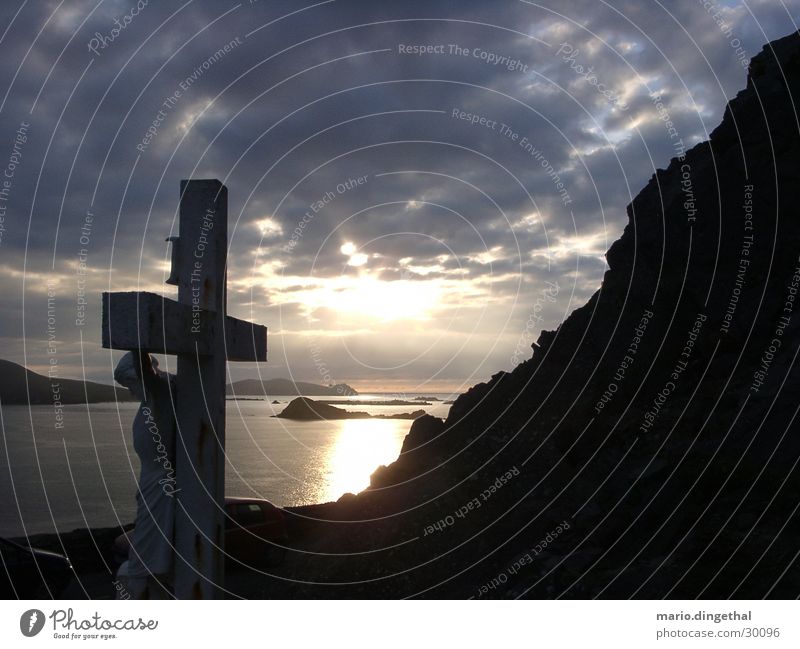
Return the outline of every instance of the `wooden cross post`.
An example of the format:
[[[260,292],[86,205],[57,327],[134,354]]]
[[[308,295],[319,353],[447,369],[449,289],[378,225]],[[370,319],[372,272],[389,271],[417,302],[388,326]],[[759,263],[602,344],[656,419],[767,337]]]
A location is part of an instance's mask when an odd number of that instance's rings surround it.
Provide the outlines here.
[[[175,410],[178,434],[176,448],[175,596],[181,599],[206,599],[220,597],[224,574],[224,498],[226,361],[267,361],[267,328],[226,316],[227,196],[227,188],[217,180],[183,180],[181,184],[179,237],[172,237],[172,273],[167,282],[178,286],[178,302],[149,292],[103,293],[102,342],[105,348],[177,355]]]

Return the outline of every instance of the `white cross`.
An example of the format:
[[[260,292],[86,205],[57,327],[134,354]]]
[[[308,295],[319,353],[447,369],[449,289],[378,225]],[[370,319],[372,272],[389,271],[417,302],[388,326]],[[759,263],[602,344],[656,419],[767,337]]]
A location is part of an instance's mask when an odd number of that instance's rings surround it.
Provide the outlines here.
[[[267,361],[267,327],[226,316],[227,196],[227,188],[217,180],[185,180],[181,182],[179,237],[172,237],[172,273],[167,283],[178,285],[178,302],[146,291],[103,293],[102,344],[106,348],[178,355],[175,406],[177,426],[176,460],[177,506],[175,526],[175,596],[181,599],[220,598],[224,575],[224,493],[226,361]]]

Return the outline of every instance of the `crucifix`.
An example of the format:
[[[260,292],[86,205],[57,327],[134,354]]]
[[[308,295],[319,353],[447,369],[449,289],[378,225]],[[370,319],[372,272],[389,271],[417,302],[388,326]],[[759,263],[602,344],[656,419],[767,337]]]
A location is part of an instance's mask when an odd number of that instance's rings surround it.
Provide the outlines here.
[[[168,238],[172,243],[171,274],[167,282],[178,286],[178,301],[148,292],[124,292],[102,293],[102,344],[105,348],[177,355],[175,410],[177,429],[176,453],[175,596],[181,599],[208,599],[220,597],[224,573],[224,492],[226,361],[267,361],[267,327],[226,316],[227,189],[219,180],[185,180],[180,183],[179,236]]]

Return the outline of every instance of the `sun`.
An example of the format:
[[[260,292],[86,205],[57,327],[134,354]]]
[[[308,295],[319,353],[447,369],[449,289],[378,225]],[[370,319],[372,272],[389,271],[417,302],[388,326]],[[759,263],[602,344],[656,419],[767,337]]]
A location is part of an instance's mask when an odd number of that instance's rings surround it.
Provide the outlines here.
[[[309,315],[320,308],[336,312],[341,318],[366,319],[382,322],[402,320],[428,320],[439,303],[441,295],[441,289],[437,281],[385,280],[380,279],[367,272],[354,276],[343,276],[321,279],[318,285],[299,290],[295,297],[305,308]]]

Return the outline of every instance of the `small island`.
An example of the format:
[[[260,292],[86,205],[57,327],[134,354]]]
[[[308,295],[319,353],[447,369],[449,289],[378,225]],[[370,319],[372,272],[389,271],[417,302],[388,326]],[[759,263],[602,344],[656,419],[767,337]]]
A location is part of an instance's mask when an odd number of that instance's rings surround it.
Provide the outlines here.
[[[371,415],[363,411],[352,412],[304,397],[299,397],[292,400],[281,413],[274,415],[274,417],[295,420],[333,420],[356,419],[397,419],[414,420],[426,414],[424,410],[417,410],[412,412],[389,415]]]
[[[332,405],[338,405],[361,406],[365,405],[376,406],[408,406],[433,405],[429,402],[423,401],[421,402],[417,400],[411,401],[397,399],[385,400],[352,400],[318,399],[317,403]]]

